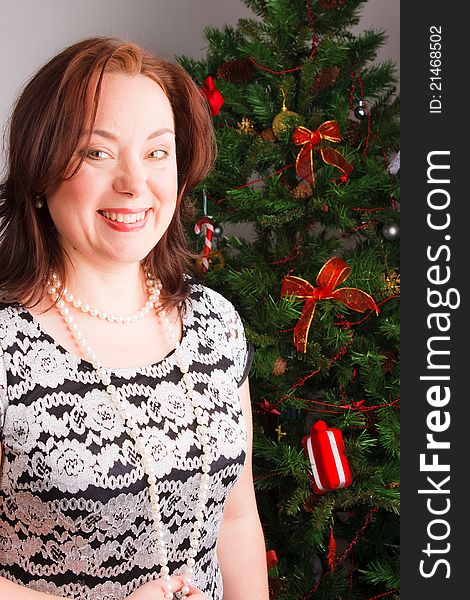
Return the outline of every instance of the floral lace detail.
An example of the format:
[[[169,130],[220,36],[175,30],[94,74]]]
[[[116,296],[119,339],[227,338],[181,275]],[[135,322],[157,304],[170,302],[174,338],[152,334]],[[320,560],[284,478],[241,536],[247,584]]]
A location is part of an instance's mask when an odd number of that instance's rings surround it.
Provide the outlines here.
[[[132,439],[128,436],[122,420],[90,365],[57,345],[23,307],[0,305],[0,427],[4,459],[0,476],[0,576],[45,593],[70,598],[94,600],[122,600],[146,582],[159,576],[146,479]],[[208,500],[195,572],[195,584],[206,592],[211,600],[222,600],[222,584],[215,548],[226,496],[240,475],[245,460],[246,432],[237,390],[247,373],[252,361],[240,318],[231,303],[211,289],[192,282],[183,325],[182,343],[191,357],[197,402],[204,410],[214,456]],[[186,558],[187,539],[190,535],[201,464],[193,408],[184,395],[173,353],[158,363],[141,368],[112,370],[112,379],[130,401],[133,417],[154,460],[163,517],[169,532],[168,553],[171,571],[179,573]]]

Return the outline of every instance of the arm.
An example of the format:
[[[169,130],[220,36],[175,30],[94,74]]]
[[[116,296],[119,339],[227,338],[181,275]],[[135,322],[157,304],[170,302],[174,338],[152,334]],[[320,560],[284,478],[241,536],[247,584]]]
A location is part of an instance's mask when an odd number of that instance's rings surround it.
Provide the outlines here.
[[[241,476],[230,492],[225,505],[222,523],[217,545],[217,552],[222,574],[224,589],[223,600],[268,600],[267,566],[264,540],[257,509],[252,474],[252,426],[251,407],[248,378],[239,389],[242,411],[247,425],[248,437],[247,458]]]
[[[0,598],[7,598],[10,600],[64,600],[63,597],[49,595],[12,582],[3,577],[0,577]]]

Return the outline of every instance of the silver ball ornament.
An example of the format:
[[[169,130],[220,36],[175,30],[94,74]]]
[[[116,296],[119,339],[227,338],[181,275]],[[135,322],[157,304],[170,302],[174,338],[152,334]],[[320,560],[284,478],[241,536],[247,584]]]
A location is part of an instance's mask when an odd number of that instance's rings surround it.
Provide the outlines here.
[[[395,223],[391,222],[383,224],[382,233],[385,239],[390,240],[394,240],[398,238],[399,236],[399,226]]]
[[[219,238],[223,236],[223,229],[221,225],[219,224],[214,224],[214,229],[213,233],[215,237]]]
[[[355,117],[360,120],[364,120],[366,118],[367,114],[365,106],[363,101],[361,100],[360,99],[358,106],[355,107],[354,112]]]

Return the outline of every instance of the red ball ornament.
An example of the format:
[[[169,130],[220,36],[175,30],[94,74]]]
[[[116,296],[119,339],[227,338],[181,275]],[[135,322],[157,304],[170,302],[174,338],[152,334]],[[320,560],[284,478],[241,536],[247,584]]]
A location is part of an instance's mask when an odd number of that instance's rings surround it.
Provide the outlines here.
[[[328,428],[326,423],[322,420],[318,420],[310,429],[310,434],[302,439],[304,450],[311,463],[312,471],[310,478],[312,490],[316,494],[323,494],[329,491],[348,487],[352,481],[352,475],[346,455],[342,433],[339,429],[333,428]]]

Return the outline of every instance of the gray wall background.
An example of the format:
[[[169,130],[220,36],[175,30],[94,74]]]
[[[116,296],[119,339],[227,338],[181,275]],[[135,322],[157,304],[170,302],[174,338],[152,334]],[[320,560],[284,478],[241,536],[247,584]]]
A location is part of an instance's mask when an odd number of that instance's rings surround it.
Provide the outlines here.
[[[0,116],[0,172],[4,167],[5,149],[3,139],[13,102],[19,91],[37,69],[61,49],[81,38],[93,35],[115,35],[126,38],[170,59],[177,55],[186,54],[199,57],[205,54],[205,42],[202,36],[203,28],[209,24],[219,27],[226,23],[234,25],[239,18],[253,16],[252,12],[239,0],[15,0],[0,0],[0,71],[1,75]],[[399,0],[371,0],[363,7],[361,23],[353,31],[371,28],[386,30],[389,42],[381,50],[377,60],[392,59],[399,67]]]

